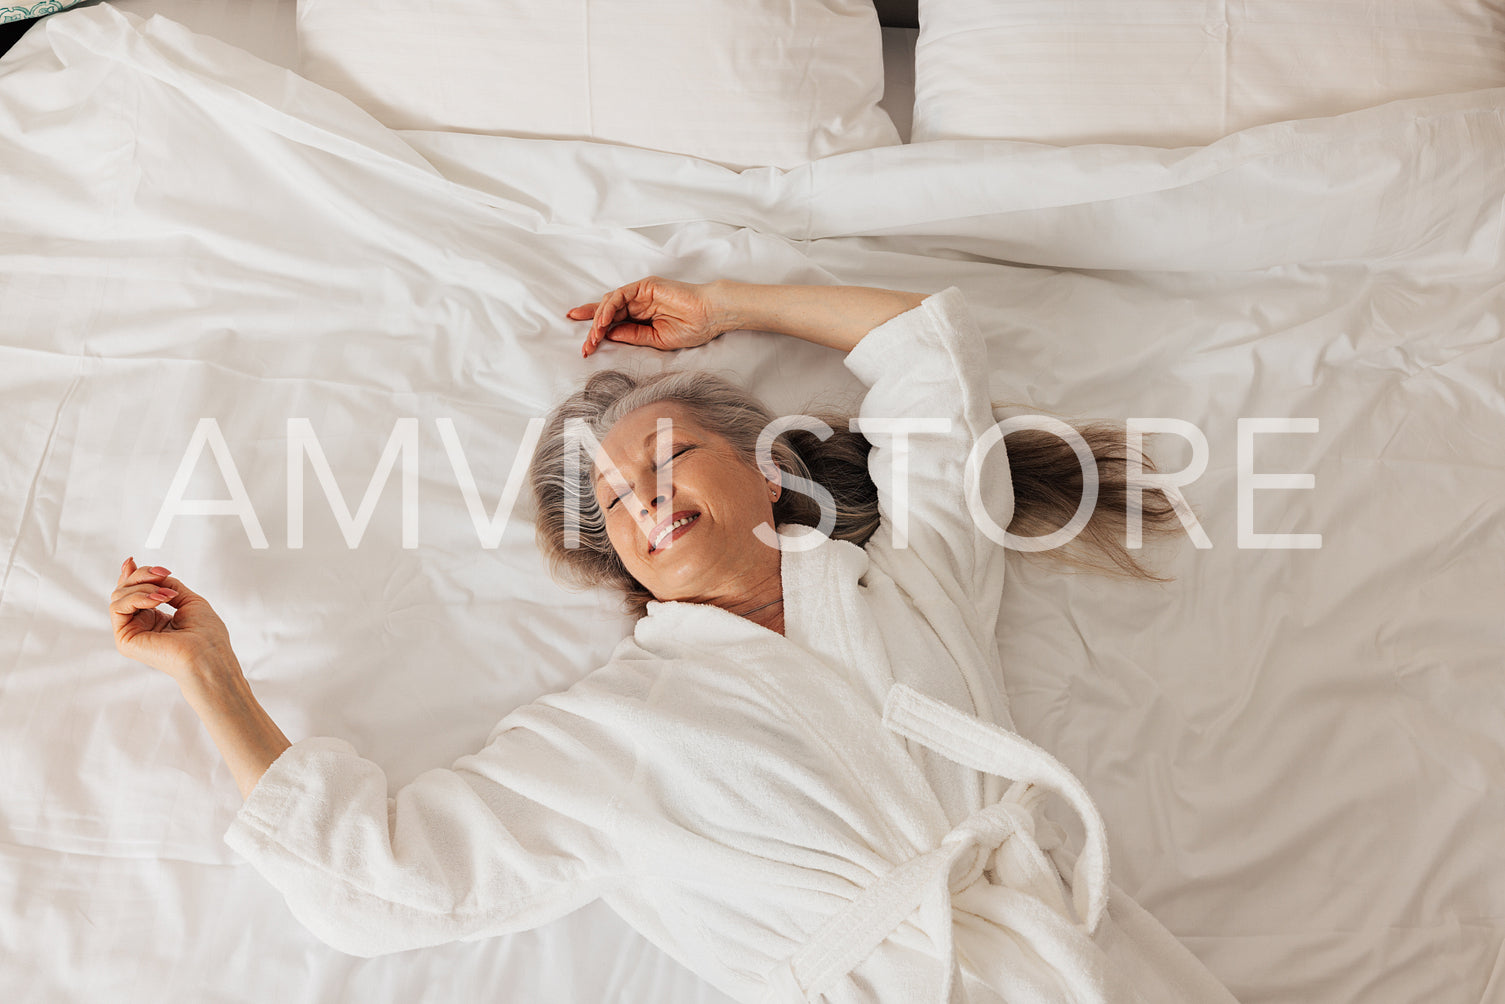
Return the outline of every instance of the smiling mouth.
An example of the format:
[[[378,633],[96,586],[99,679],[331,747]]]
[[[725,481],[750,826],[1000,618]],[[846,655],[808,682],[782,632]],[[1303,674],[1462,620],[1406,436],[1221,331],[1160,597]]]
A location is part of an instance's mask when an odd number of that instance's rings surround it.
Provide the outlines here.
[[[700,518],[700,513],[697,512],[677,524],[671,524],[670,528],[664,532],[658,544],[650,544],[649,554],[656,553],[662,545],[684,532]]]

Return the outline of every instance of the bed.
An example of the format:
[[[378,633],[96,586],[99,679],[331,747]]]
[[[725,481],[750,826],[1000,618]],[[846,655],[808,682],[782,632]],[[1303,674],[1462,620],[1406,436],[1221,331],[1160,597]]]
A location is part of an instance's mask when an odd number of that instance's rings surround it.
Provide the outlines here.
[[[104,605],[122,556],[167,566],[222,613],[256,694],[289,736],[338,735],[384,766],[394,786],[478,748],[505,713],[583,678],[631,627],[611,597],[566,591],[547,576],[517,482],[532,422],[595,368],[711,367],[734,374],[787,414],[859,389],[828,349],[749,331],[671,357],[615,345],[584,361],[567,309],[639,276],[963,290],[989,341],[994,398],[1051,415],[1137,420],[1196,517],[1179,539],[1143,552],[1165,584],[1073,573],[1013,552],[998,635],[1015,722],[1080,776],[1106,819],[1114,877],[1244,1002],[1505,1002],[1505,616],[1505,14],[1498,3],[1320,4],[1297,25],[1252,2],[1177,21],[1172,1],[1104,36],[1101,6],[925,2],[875,18],[833,2],[859,46],[833,53],[858,111],[809,150],[749,161],[736,145],[709,151],[627,143],[600,116],[573,138],[460,120],[401,119],[430,99],[497,107],[442,88],[378,93],[393,65],[381,37],[342,32],[336,0],[116,0],[45,15],[0,60],[0,380],[8,425],[0,448],[0,999],[10,1002],[115,1001],[731,1001],[596,902],[536,931],[363,960],[321,945],[222,840],[240,799],[216,751],[170,681],[113,651]],[[439,27],[405,42],[413,62],[468,58]],[[1364,94],[1351,87],[1368,44],[1391,55]],[[978,97],[989,66],[1009,103]]]

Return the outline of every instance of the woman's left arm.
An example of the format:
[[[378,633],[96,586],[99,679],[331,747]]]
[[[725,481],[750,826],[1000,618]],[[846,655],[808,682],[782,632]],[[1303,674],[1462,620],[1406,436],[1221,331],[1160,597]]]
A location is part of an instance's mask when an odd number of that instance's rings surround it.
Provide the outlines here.
[[[1005,550],[999,539],[1013,516],[1014,498],[1007,452],[999,440],[989,389],[990,364],[986,342],[958,286],[930,294],[861,286],[775,286],[720,280],[707,284],[714,314],[721,329],[749,328],[787,334],[846,352],[844,365],[868,387],[854,425],[873,442],[867,465],[878,492],[882,524],[867,546],[886,553],[899,581],[914,595],[944,595],[950,607],[977,611],[970,624],[982,644],[992,644],[1002,589]]]
[[[874,287],[850,286],[757,284],[718,279],[705,286],[714,314],[722,330],[756,330],[784,334],[846,352],[852,350],[870,331],[894,317],[919,305],[929,294]]]
[[[969,626],[982,646],[993,645],[1005,570],[1005,549],[1000,539],[1014,512],[1012,473],[993,411],[989,381],[992,370],[987,344],[960,288],[954,286],[927,296],[918,306],[871,329],[845,357],[844,366],[868,387],[855,426],[874,443],[868,455],[869,472],[878,491],[881,525],[866,546],[912,596],[945,597],[941,607],[969,611]]]
[[[132,558],[125,559],[109,603],[117,650],[172,677],[207,729],[234,776],[243,798],[248,797],[269,766],[292,744],[256,700],[231,647],[226,625],[206,600],[159,566],[137,567]],[[166,603],[177,609],[171,616],[157,609]]]

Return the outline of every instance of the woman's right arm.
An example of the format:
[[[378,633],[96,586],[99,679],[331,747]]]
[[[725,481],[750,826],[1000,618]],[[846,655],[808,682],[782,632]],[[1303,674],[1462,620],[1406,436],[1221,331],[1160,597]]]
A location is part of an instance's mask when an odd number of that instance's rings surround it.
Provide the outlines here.
[[[282,893],[294,915],[326,942],[353,955],[372,955],[540,926],[588,903],[625,873],[613,825],[614,800],[628,787],[635,762],[631,747],[596,728],[590,744],[575,732],[591,706],[566,692],[514,710],[483,751],[456,761],[452,769],[430,769],[392,794],[384,771],[344,740],[313,736],[292,745],[255,698],[232,651],[226,626],[206,600],[160,567],[137,568],[129,557],[123,564],[109,606],[119,652],[172,676],[219,748],[245,800],[224,839]],[[166,601],[178,608],[171,617],[157,609]]]
[[[789,335],[848,353],[867,333],[888,320],[919,305],[929,294],[860,286],[782,285],[744,283],[731,280],[716,280],[705,285],[719,329],[724,331],[744,329],[766,331]]]
[[[184,698],[200,719],[234,777],[243,799],[248,798],[268,769],[292,744],[255,698],[237,660],[231,657],[206,661],[178,680]]]
[[[557,698],[516,709],[484,750],[458,759],[450,768],[431,768],[394,791],[384,770],[345,740],[314,736],[292,746],[263,774],[223,839],[281,893],[293,915],[324,942],[348,954],[365,957],[531,929],[565,916],[626,880],[625,841],[615,827],[615,801],[629,787],[634,761],[629,748],[588,741],[597,734]]]
[[[128,557],[122,565],[109,605],[118,652],[170,675],[202,722],[231,770],[243,798],[248,797],[270,765],[292,744],[256,700],[233,651],[225,624],[206,600],[159,566],[139,567]],[[165,604],[177,608],[171,616],[157,609]]]

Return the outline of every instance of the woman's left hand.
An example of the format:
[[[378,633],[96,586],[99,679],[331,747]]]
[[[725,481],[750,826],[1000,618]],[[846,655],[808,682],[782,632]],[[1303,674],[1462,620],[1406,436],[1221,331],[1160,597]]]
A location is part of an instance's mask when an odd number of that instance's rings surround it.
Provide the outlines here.
[[[610,291],[600,301],[571,308],[566,316],[574,320],[593,320],[582,348],[582,357],[590,355],[606,340],[670,351],[702,345],[737,326],[724,316],[717,301],[717,283],[698,284],[649,276]]]
[[[122,564],[116,588],[110,596],[109,606],[117,650],[123,655],[162,671],[182,684],[190,672],[215,660],[234,661],[226,626],[207,601],[159,566],[138,568],[130,557]],[[177,608],[171,616],[156,609],[165,603]]]

